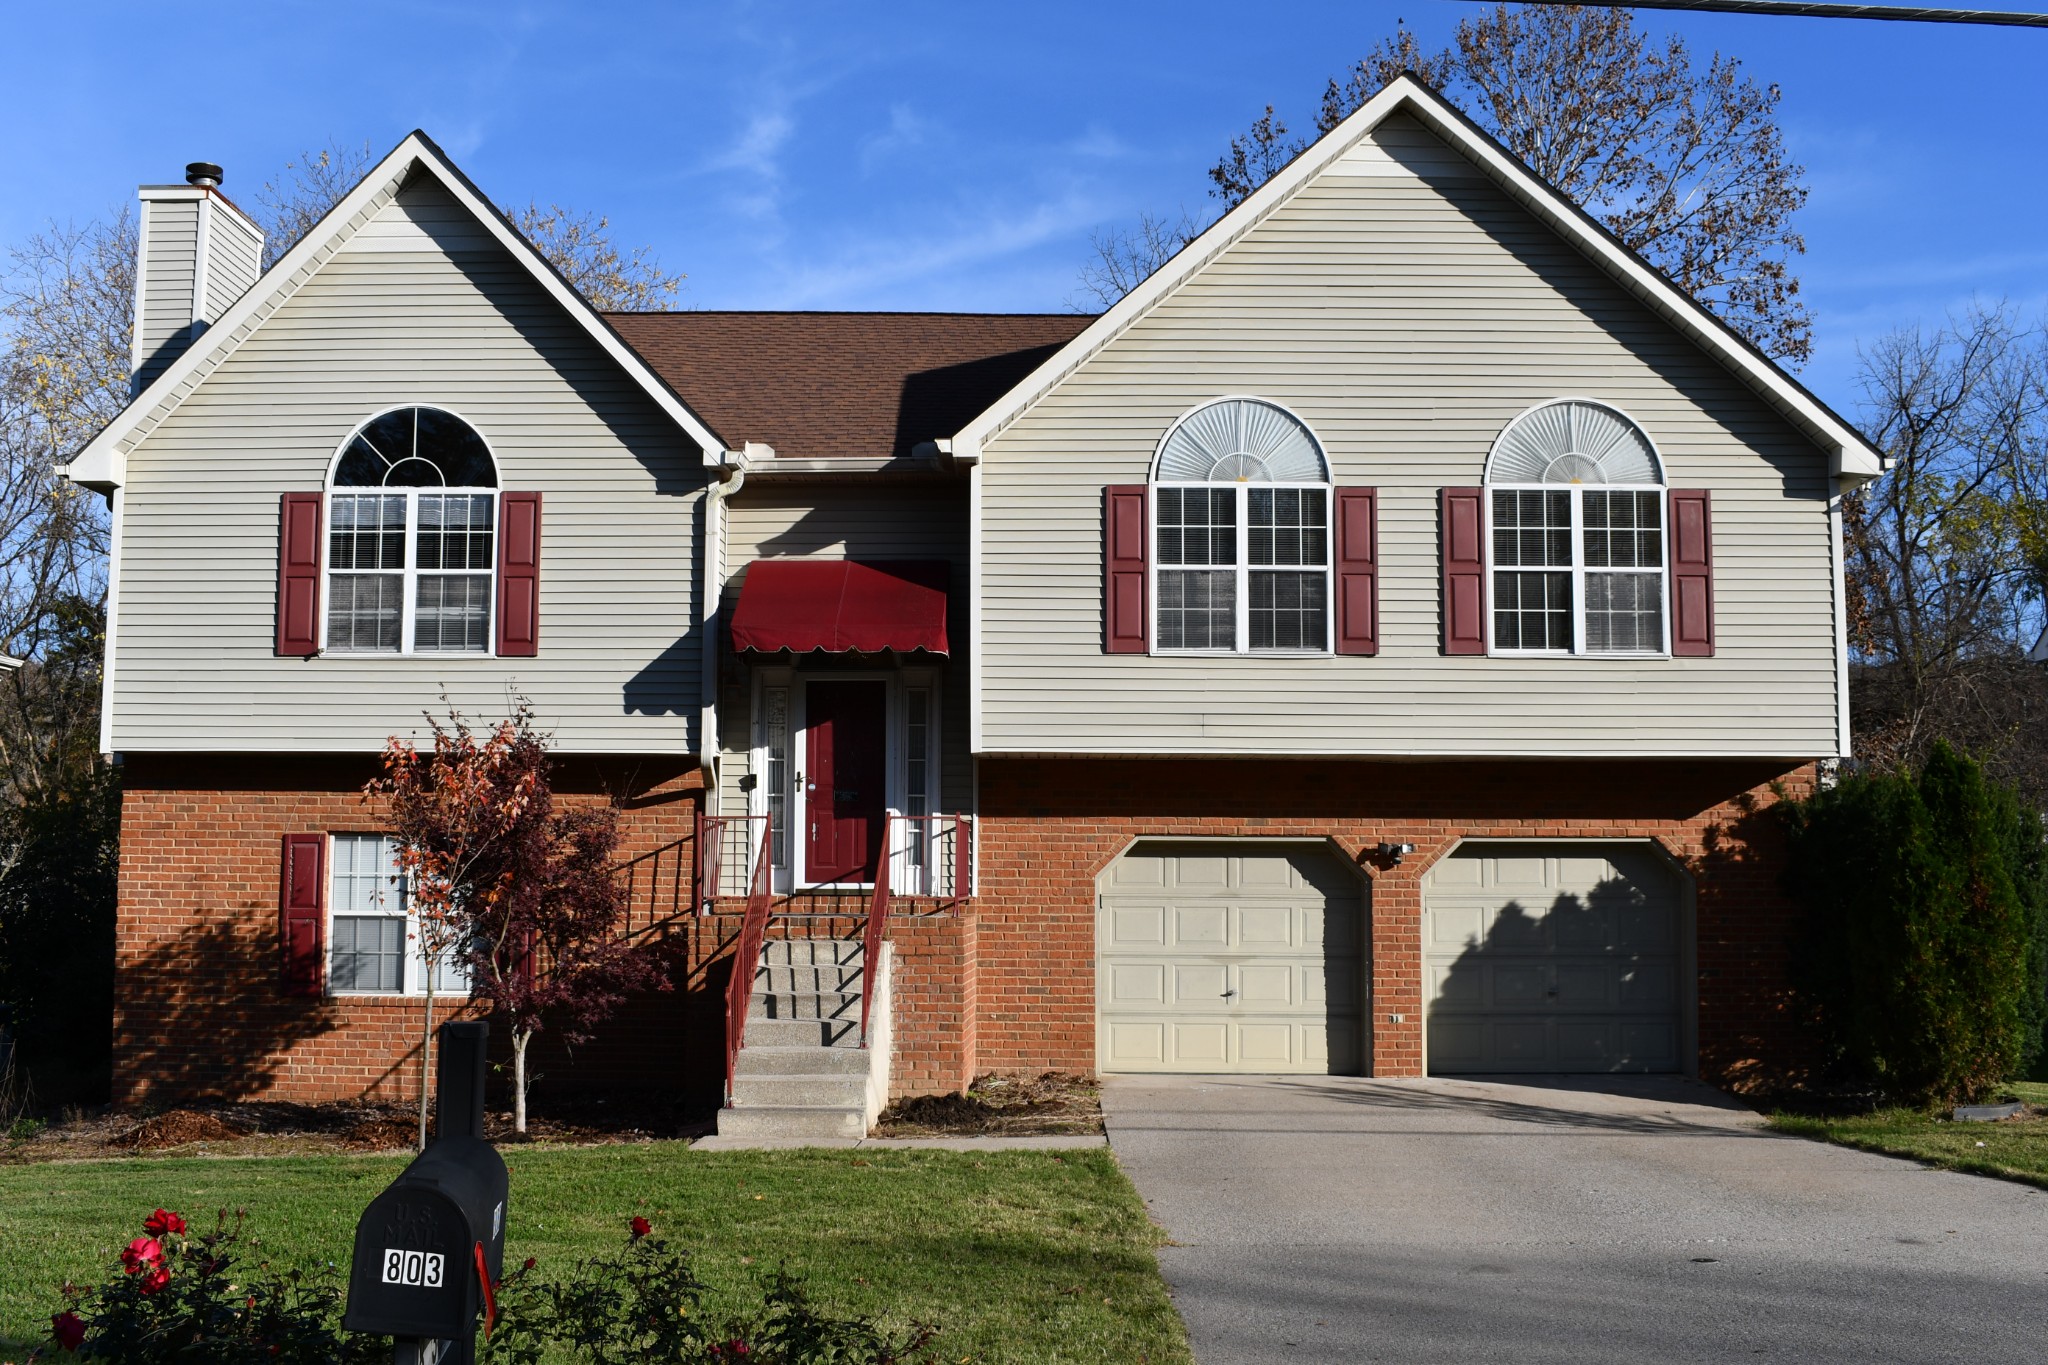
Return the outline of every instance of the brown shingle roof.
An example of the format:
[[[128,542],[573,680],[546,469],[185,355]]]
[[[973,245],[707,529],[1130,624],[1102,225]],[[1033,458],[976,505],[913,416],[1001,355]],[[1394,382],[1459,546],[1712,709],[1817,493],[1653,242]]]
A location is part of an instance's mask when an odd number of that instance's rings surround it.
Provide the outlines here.
[[[704,311],[606,314],[607,321],[730,447],[749,441],[769,443],[780,458],[903,457],[918,443],[951,436],[1094,320],[1079,314],[945,314]]]

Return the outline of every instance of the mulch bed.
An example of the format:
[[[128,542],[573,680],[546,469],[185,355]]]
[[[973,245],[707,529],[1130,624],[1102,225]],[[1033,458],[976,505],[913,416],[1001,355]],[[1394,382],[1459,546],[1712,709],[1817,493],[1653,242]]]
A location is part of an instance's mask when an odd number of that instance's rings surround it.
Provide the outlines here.
[[[402,1103],[337,1102],[317,1105],[261,1101],[195,1101],[162,1111],[69,1111],[39,1131],[12,1138],[0,1135],[0,1164],[119,1158],[141,1155],[293,1155],[407,1151],[415,1144],[417,1107]],[[984,1074],[964,1093],[906,1099],[884,1111],[876,1130],[879,1137],[1100,1135],[1103,1131],[1097,1085],[1087,1078],[1049,1071],[1036,1077]],[[715,1111],[704,1102],[665,1092],[598,1092],[536,1096],[524,1139],[512,1131],[510,1111],[494,1110],[487,1115],[486,1135],[498,1143],[597,1145],[695,1137],[715,1131]]]
[[[348,1152],[400,1152],[412,1148],[417,1134],[417,1106],[401,1103],[338,1102],[318,1105],[259,1101],[197,1101],[159,1112],[69,1111],[35,1132],[12,1138],[0,1135],[0,1165],[158,1154],[199,1155],[301,1155]],[[549,1097],[533,1106],[524,1138],[513,1132],[509,1110],[487,1113],[486,1134],[493,1142],[595,1145],[700,1136],[713,1130],[711,1109],[667,1093],[609,1092]]]
[[[1098,1084],[1089,1078],[1048,1071],[1036,1077],[1007,1076],[991,1073],[976,1078],[965,1093],[907,1098],[891,1105],[878,1119],[877,1137],[1100,1135],[1104,1132]]]
[[[130,1129],[111,1138],[108,1144],[127,1151],[146,1152],[166,1150],[194,1144],[225,1142],[248,1136],[251,1130],[249,1124],[232,1121],[218,1114],[178,1108],[145,1119]]]

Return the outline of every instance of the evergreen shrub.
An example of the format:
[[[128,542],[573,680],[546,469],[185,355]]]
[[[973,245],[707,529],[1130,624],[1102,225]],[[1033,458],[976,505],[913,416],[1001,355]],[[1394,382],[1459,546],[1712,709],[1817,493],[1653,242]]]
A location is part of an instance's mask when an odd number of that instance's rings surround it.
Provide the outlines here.
[[[2010,787],[1988,780],[1975,760],[1940,743],[1919,771],[1852,775],[1805,801],[1787,804],[1792,837],[1788,885],[1806,909],[1794,951],[1795,984],[1836,1079],[1871,1087],[1893,1102],[1931,1107],[1988,1099],[2000,1083],[2023,1074],[2041,1052],[2048,1001],[2048,861],[2041,815],[2024,804]]]

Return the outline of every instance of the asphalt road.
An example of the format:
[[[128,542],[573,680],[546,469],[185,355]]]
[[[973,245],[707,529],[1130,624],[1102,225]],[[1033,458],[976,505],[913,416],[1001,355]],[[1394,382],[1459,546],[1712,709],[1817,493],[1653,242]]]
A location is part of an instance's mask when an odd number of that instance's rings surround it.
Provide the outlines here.
[[[1517,1078],[1517,1082],[1143,1076],[1111,1079],[1104,1094],[1111,1146],[1172,1241],[1159,1256],[1202,1365],[1286,1362],[1726,1362],[1731,1361],[2048,1362],[2048,1192],[1764,1133],[1757,1118],[1706,1087],[1676,1079]]]

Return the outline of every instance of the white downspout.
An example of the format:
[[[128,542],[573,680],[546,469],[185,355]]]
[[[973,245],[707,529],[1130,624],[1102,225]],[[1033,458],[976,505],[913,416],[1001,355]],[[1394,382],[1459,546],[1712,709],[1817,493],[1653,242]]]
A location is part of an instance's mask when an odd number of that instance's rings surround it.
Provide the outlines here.
[[[715,802],[718,793],[719,753],[717,729],[718,677],[718,652],[717,625],[726,574],[725,504],[743,488],[747,469],[752,459],[773,457],[772,446],[749,442],[741,450],[724,450],[706,457],[706,466],[713,476],[706,489],[704,548],[702,558],[700,621],[700,767],[707,776],[709,799]]]
[[[115,699],[115,667],[122,543],[124,522],[125,489],[117,485],[108,495],[110,510],[109,554],[107,570],[106,615],[103,647],[101,708],[99,746],[102,756],[113,762],[113,719]]]
[[[1848,637],[1846,617],[1846,568],[1843,505],[1844,494],[1840,482],[1836,481],[1835,490],[1828,500],[1828,521],[1834,577],[1833,586],[1833,625],[1836,660],[1837,714],[1837,757],[1844,759],[1852,757]]]

